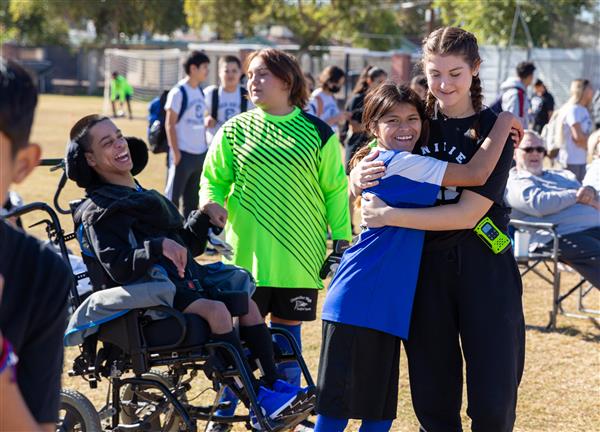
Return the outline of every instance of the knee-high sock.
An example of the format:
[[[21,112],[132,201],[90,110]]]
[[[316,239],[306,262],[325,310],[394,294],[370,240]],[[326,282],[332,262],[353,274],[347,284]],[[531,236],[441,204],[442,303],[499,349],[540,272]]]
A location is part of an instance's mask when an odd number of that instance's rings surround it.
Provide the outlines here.
[[[278,364],[278,371],[280,375],[284,376],[287,382],[300,387],[301,379],[301,370],[296,361],[287,361]],[[287,330],[292,334],[301,351],[302,351],[301,334],[301,324],[295,325],[289,325],[271,322],[271,327]],[[275,335],[274,339],[283,353],[291,353],[292,351],[290,346],[288,340],[281,336]]]
[[[323,415],[319,414],[317,417],[315,425],[314,432],[343,432],[347,425],[349,419],[345,418],[341,419]]]
[[[265,323],[252,326],[240,326],[240,337],[245,341],[253,356],[257,358],[260,362],[261,367],[264,374],[263,378],[267,385],[271,386],[273,382],[279,378],[276,367],[274,358],[273,345],[271,338],[271,334]]]

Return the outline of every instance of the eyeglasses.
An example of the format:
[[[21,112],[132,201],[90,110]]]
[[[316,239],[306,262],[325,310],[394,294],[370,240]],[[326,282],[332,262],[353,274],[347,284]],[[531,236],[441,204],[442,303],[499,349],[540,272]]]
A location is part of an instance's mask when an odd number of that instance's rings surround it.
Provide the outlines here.
[[[546,148],[541,146],[537,147],[533,147],[519,148],[519,150],[521,150],[528,154],[529,154],[535,151],[541,153],[546,154]]]

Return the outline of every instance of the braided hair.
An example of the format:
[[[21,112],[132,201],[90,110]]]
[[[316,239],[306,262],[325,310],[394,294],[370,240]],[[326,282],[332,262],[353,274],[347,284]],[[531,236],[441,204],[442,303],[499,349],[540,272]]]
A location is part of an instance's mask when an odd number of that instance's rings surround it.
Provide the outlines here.
[[[432,32],[422,42],[423,58],[422,62],[425,63],[430,55],[447,55],[449,54],[462,56],[466,63],[473,69],[481,64],[481,58],[479,54],[477,39],[472,33],[457,27],[442,27]],[[478,74],[472,78],[470,89],[470,95],[473,108],[475,112],[479,114],[483,107],[483,98],[481,82]],[[435,114],[436,99],[429,88],[426,98],[426,112],[431,117]],[[479,118],[471,130],[471,134],[474,139],[478,138]]]

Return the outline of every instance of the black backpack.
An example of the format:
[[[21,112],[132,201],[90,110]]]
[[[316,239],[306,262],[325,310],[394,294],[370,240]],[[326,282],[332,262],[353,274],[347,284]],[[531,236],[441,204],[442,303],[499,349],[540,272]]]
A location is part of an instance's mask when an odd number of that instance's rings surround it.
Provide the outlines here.
[[[166,112],[164,108],[169,91],[164,90],[159,99],[160,109],[158,119],[154,120],[148,131],[148,138],[149,148],[154,154],[165,153],[169,150],[165,127]],[[182,94],[182,104],[178,115],[177,122],[181,119],[187,108],[187,93],[185,89],[182,85],[177,85]]]
[[[214,90],[212,94],[211,116],[218,121],[218,115],[219,93],[219,87],[217,86]],[[248,101],[247,97],[248,93],[246,89],[242,86],[240,86],[240,97],[241,101],[240,110],[241,113],[246,112],[248,107]]]

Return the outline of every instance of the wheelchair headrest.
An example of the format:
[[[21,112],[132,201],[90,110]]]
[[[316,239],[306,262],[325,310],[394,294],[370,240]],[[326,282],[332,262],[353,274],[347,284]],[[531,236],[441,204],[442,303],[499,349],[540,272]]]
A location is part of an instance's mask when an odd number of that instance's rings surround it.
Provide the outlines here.
[[[73,140],[67,144],[67,152],[65,162],[66,173],[68,178],[76,182],[79,187],[86,188],[99,181],[99,178],[95,171],[89,166],[85,158],[83,147],[77,141]],[[135,137],[126,137],[132,161],[133,166],[131,170],[132,175],[135,176],[141,172],[147,164],[148,160],[148,151],[147,146],[143,140]]]

